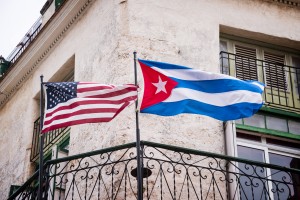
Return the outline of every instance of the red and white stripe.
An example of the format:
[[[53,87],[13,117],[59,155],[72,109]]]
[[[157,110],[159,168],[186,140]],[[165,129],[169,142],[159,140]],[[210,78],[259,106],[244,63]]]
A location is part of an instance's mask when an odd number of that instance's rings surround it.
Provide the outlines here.
[[[69,101],[59,104],[53,108],[45,111],[43,127],[42,132],[44,133],[56,129],[73,125],[88,123],[109,122],[125,108],[137,99],[137,86],[133,85],[107,85],[95,83],[91,83],[79,82],[77,86],[77,98],[70,99]]]

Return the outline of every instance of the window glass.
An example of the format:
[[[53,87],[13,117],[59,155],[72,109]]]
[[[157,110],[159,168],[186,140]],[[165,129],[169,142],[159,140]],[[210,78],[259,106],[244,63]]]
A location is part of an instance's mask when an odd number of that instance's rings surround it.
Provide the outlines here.
[[[235,120],[236,124],[245,125],[264,129],[275,130],[293,134],[300,135],[300,122],[295,120],[279,118],[280,117],[269,116],[263,113],[259,113],[252,116],[252,117]]]
[[[300,144],[298,143],[294,143],[282,140],[273,139],[271,138],[266,138],[267,145],[268,144],[270,144],[278,146],[288,148],[286,149],[291,149],[300,150]],[[300,154],[300,151],[299,152]]]
[[[237,147],[238,153],[238,157],[240,158],[256,161],[261,162],[265,162],[264,153],[264,151],[259,149],[252,148],[239,145]]]
[[[220,69],[222,74],[226,74],[229,75],[229,54],[226,52],[228,52],[227,47],[227,42],[223,41],[220,41]]]
[[[239,120],[235,120],[236,124],[243,124],[243,120],[241,119],[237,119]]]
[[[227,42],[223,41],[220,41],[220,51],[228,52],[227,51]]]
[[[291,133],[300,135],[300,123],[292,120],[288,120],[289,132]]]
[[[288,129],[286,120],[284,119],[268,116],[266,116],[266,124],[268,129],[276,130],[281,131],[288,132]]]
[[[282,184],[275,185],[273,181],[272,183],[272,187],[276,194],[274,197],[275,200],[284,199],[297,199],[297,195],[299,198],[300,192],[300,188],[299,186],[300,182],[300,178],[299,174],[290,173],[273,169],[271,169],[271,172],[272,180],[274,180],[282,182]],[[269,155],[270,163],[273,164],[282,166],[290,168],[300,169],[300,159],[287,156],[279,155],[280,154],[269,153]],[[291,197],[288,196],[289,192],[290,190],[291,196]],[[293,183],[291,184],[285,184],[287,183]]]
[[[69,150],[69,144],[65,146],[64,149]]]
[[[245,118],[244,120],[244,124],[247,125],[261,128],[265,128],[265,120],[263,115],[260,115],[257,114],[253,115],[253,116],[249,118]]]
[[[246,134],[238,132],[236,133],[238,138],[250,140],[254,141],[261,142],[261,137],[260,136],[256,136],[251,134]]]
[[[300,160],[299,158],[295,158],[288,156],[281,155],[273,153],[269,153],[269,155],[270,163],[273,164],[285,167],[297,169],[300,169]]]
[[[260,178],[265,178],[266,174],[265,173],[266,171],[262,168],[257,166],[241,163],[239,163],[240,175],[239,179],[240,181],[240,199],[265,199],[267,195],[266,194],[266,186],[263,179]],[[251,160],[262,162],[265,162],[264,151],[262,150],[246,147],[239,145],[237,146],[238,156],[238,157],[246,159]]]
[[[248,164],[238,163],[240,175],[239,180],[240,181],[239,190],[241,199],[268,199],[271,195],[274,200],[289,199],[300,199],[300,174],[286,170],[285,168],[279,169],[269,168],[269,169]],[[250,160],[269,163],[271,164],[288,168],[300,169],[300,158],[296,155],[300,156],[300,151],[294,151],[300,149],[300,145],[297,143],[285,141],[279,139],[262,137],[262,142],[256,142],[253,140],[251,135],[244,137],[245,134],[237,132],[237,137],[245,140],[238,141],[237,150],[238,157]],[[284,152],[281,151],[279,147],[284,147]],[[253,143],[250,146],[248,141]],[[260,136],[252,136],[256,138]],[[268,178],[268,181],[263,178]]]
[[[60,144],[59,145],[59,149],[67,153],[68,153],[69,149],[69,143],[70,139],[68,135],[66,138],[68,138]]]

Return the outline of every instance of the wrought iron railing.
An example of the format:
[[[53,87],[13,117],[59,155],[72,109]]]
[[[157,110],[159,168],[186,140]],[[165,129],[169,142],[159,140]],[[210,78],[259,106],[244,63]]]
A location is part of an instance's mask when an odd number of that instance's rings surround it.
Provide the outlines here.
[[[47,132],[45,135],[44,140],[44,153],[46,153],[53,145],[66,136],[69,132],[70,128],[69,127],[66,127],[62,128]],[[40,122],[40,118],[38,118],[34,123],[33,136],[32,140],[32,144],[30,160],[32,161],[36,161],[39,157],[39,150]]]
[[[300,68],[284,65],[280,63],[274,62],[268,62],[264,60],[255,59],[245,56],[247,55],[242,56],[226,52],[220,51],[220,63],[221,73],[237,77],[237,78],[245,80],[257,80],[265,84],[266,88],[264,94],[264,99],[266,103],[269,107],[272,107],[295,112],[300,112]]]
[[[41,29],[42,23],[42,17],[40,17],[33,25],[25,35],[19,43],[11,53],[8,57],[8,61],[9,61],[12,63],[14,63],[21,55],[29,45],[36,37]]]
[[[142,141],[141,143],[142,151],[143,172],[144,176],[143,181],[143,199],[149,199],[256,199],[300,199],[300,170],[262,163],[200,151]],[[43,193],[44,199],[137,199],[136,164],[136,152],[135,143],[128,144],[87,153],[49,161],[45,163],[45,180]],[[37,175],[35,175],[13,194],[9,199],[37,199],[36,195],[37,191],[36,183]]]
[[[5,70],[5,71],[7,70],[14,65],[14,64],[23,53],[34,40],[37,36],[41,29],[42,25],[42,17],[40,17],[33,25],[25,35],[19,43],[10,54],[5,61],[9,63],[9,64]],[[0,73],[0,82],[2,78],[3,80],[3,76]]]

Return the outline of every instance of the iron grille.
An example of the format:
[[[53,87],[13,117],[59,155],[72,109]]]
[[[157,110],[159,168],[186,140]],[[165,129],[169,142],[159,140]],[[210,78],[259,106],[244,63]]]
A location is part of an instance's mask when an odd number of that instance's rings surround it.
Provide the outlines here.
[[[10,54],[7,59],[8,60],[10,64],[8,68],[8,69],[12,67],[20,57],[23,53],[30,45],[36,38],[41,29],[42,25],[42,18],[40,17],[30,29],[22,39],[19,43]],[[4,77],[5,76],[0,77],[0,82]]]
[[[143,199],[214,199],[300,199],[300,170],[262,163],[216,154],[172,146],[143,141],[141,142],[142,152],[143,171],[152,172],[145,175],[143,181]],[[44,167],[45,173],[43,188],[43,199],[137,199],[137,182],[133,172],[136,167],[136,143],[128,144],[87,153],[49,161],[45,163]],[[37,172],[8,199],[37,199],[37,184],[35,184],[38,177]]]
[[[44,153],[45,153],[56,143],[64,137],[69,134],[70,129],[69,127],[65,127],[63,128],[62,128],[47,132],[44,138]],[[33,136],[32,143],[31,154],[30,159],[32,162],[37,160],[39,157],[39,150],[40,122],[40,118],[38,118],[34,123]]]

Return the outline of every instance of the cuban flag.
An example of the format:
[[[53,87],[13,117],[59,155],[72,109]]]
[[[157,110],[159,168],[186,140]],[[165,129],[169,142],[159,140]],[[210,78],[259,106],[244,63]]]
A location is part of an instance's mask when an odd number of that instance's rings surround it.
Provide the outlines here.
[[[187,113],[205,115],[223,121],[233,120],[250,117],[254,114],[262,107],[263,103],[262,94],[264,90],[264,85],[256,81],[244,81],[227,75],[210,73],[182,66],[171,64],[138,59],[144,78],[144,93],[140,111],[142,113],[149,113],[164,116],[172,116],[183,113]]]

